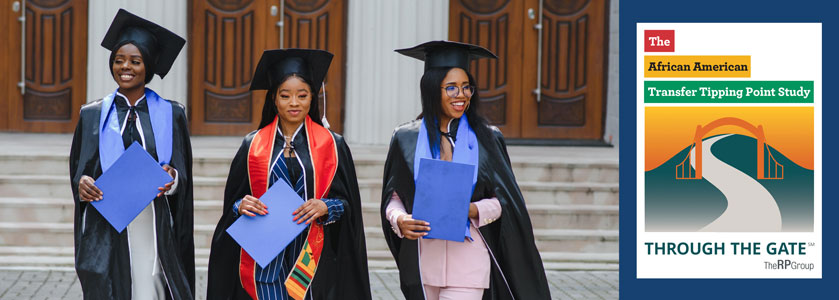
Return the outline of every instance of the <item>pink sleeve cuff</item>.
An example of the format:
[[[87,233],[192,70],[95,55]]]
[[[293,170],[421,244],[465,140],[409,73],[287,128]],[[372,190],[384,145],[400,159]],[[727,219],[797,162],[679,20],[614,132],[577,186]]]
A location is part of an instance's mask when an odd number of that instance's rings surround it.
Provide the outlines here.
[[[478,214],[477,218],[472,218],[472,223],[478,227],[482,227],[495,221],[501,216],[502,208],[497,198],[493,197],[480,200],[473,203],[477,206]]]
[[[390,223],[393,231],[399,238],[403,238],[397,222],[398,218],[402,216],[407,214],[403,203],[397,194],[394,191],[386,208],[386,218]]]

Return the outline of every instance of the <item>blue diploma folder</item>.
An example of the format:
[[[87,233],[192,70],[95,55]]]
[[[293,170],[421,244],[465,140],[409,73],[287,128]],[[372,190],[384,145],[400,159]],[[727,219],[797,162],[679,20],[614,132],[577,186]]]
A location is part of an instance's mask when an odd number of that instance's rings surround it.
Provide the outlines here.
[[[465,237],[464,228],[468,231],[468,211],[473,189],[473,177],[476,171],[475,165],[422,158],[420,162],[416,185],[412,214],[413,219],[427,221],[430,225],[431,229],[424,238],[431,238],[449,240],[457,242],[463,242]]]
[[[282,252],[288,244],[304,230],[308,225],[304,223],[300,224],[293,220],[293,212],[303,203],[303,199],[287,184],[283,181],[277,181],[259,199],[268,207],[269,213],[265,215],[257,215],[253,217],[242,215],[227,229],[228,234],[263,268]]]
[[[120,233],[128,226],[155,197],[161,191],[157,190],[174,179],[161,168],[160,164],[135,141],[113,164],[113,165],[96,180],[95,185],[103,192],[103,200],[91,202],[94,208]]]

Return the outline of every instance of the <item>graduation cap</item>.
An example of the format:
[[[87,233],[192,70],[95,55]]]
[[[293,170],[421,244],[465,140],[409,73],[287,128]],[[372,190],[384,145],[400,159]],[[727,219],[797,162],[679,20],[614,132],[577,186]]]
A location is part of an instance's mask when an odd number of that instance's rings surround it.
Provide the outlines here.
[[[262,55],[258,63],[251,83],[250,90],[267,90],[274,86],[281,84],[280,80],[291,74],[296,74],[304,78],[310,82],[313,90],[319,88],[322,84],[325,78],[333,57],[333,54],[327,51],[312,49],[277,49],[273,50],[265,50]]]
[[[395,50],[396,52],[414,58],[425,61],[425,70],[437,67],[457,67],[468,71],[470,61],[474,59],[483,58],[497,58],[497,56],[487,49],[480,46],[458,42],[446,41],[430,41],[411,48],[399,49]]]
[[[135,15],[123,9],[120,9],[112,22],[110,27],[101,43],[102,46],[110,51],[117,51],[116,47],[129,43],[134,45],[141,49],[145,50],[150,57],[144,59],[151,60],[152,70],[162,78],[167,74],[179,53],[185,44],[185,40],[176,34],[159,25]]]

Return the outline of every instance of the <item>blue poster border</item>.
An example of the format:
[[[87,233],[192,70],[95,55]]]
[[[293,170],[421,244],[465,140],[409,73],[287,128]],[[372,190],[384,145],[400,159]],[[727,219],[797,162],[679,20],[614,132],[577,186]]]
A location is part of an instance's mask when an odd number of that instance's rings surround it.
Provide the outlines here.
[[[626,299],[779,299],[820,298],[835,294],[839,283],[839,262],[833,255],[839,253],[836,248],[839,241],[839,218],[832,217],[832,213],[839,212],[839,205],[832,193],[826,190],[837,181],[837,174],[829,170],[839,170],[836,156],[830,155],[836,149],[837,141],[831,139],[839,118],[829,116],[836,111],[839,94],[834,88],[839,81],[837,74],[839,67],[836,56],[839,52],[839,9],[829,1],[814,1],[810,0],[782,1],[773,0],[763,1],[710,0],[702,1],[667,1],[663,0],[635,1],[621,0],[619,10],[620,81],[619,85],[620,105],[620,192],[620,298]],[[636,199],[636,70],[636,23],[644,22],[714,22],[765,22],[769,23],[786,22],[822,22],[822,82],[823,134],[822,139],[823,167],[823,236],[822,240],[823,262],[822,279],[638,279],[636,275],[636,222],[637,218]],[[792,42],[792,37],[786,39],[779,37],[779,41]]]

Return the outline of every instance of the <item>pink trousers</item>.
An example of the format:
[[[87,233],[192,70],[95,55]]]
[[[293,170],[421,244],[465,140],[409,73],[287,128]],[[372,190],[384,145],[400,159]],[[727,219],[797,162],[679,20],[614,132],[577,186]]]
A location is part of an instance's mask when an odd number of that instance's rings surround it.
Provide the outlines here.
[[[424,288],[427,300],[478,300],[482,299],[484,289],[478,288],[445,287],[440,287],[424,285]]]

